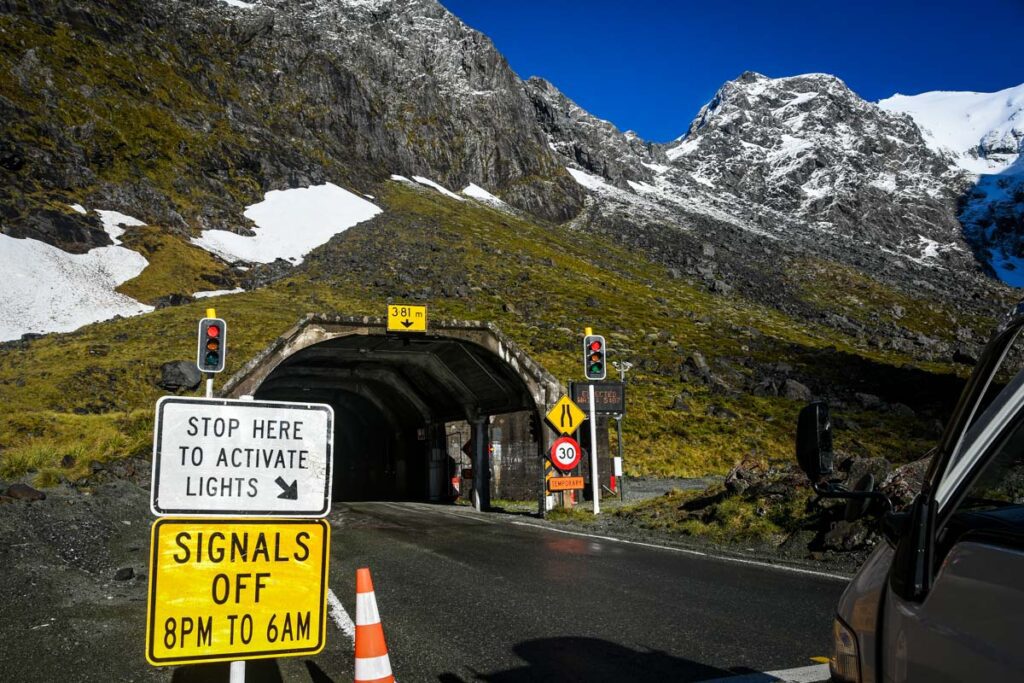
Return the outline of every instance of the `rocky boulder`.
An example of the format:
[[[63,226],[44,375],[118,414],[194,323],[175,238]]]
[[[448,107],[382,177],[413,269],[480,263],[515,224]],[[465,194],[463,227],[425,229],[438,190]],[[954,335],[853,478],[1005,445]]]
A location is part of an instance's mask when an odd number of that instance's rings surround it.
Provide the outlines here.
[[[202,375],[195,363],[191,361],[178,360],[166,363],[161,366],[161,376],[157,383],[158,387],[174,392],[185,390],[193,390],[198,387],[202,379]]]

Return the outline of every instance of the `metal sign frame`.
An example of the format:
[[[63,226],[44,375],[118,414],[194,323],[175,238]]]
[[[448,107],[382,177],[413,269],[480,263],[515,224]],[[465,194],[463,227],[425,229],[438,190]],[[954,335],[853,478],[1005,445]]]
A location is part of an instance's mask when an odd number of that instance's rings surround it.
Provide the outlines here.
[[[327,404],[282,402],[278,401],[247,401],[228,399],[212,399],[193,397],[164,396],[157,403],[154,431],[150,501],[151,509],[154,515],[210,516],[229,518],[258,516],[277,518],[321,518],[330,514],[332,499],[333,473],[333,442],[335,421],[333,408]],[[161,464],[165,455],[161,451],[164,425],[163,421],[164,407],[173,404],[202,404],[212,406],[238,406],[242,408],[266,408],[325,411],[327,415],[326,457],[322,506],[315,510],[275,509],[267,510],[206,508],[173,508],[160,506],[160,490]]]

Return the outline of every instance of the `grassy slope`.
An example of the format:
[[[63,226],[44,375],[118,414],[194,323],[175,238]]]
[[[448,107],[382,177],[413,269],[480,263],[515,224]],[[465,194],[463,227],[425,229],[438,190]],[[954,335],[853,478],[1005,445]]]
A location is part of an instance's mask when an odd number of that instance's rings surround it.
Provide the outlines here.
[[[406,294],[413,299],[421,287],[455,276],[468,287],[460,298],[436,292],[429,300],[431,317],[492,320],[563,381],[577,374],[577,338],[585,324],[609,334],[611,348],[641,366],[631,374],[630,415],[624,420],[628,475],[695,475],[723,471],[745,456],[765,460],[789,459],[797,402],[742,394],[713,395],[703,386],[682,386],[677,368],[692,348],[709,357],[750,357],[761,363],[783,359],[811,370],[838,354],[889,375],[914,362],[896,353],[854,347],[856,342],[831,329],[796,320],[744,300],[709,293],[701,286],[670,278],[664,269],[599,237],[543,226],[471,203],[458,203],[435,193],[388,182],[378,199],[387,211],[370,223],[355,227],[310,258],[307,267],[265,289],[153,312],[136,318],[94,324],[68,334],[50,335],[20,348],[0,349],[0,476],[11,477],[35,469],[41,483],[84,475],[87,460],[146,453],[153,402],[163,393],[155,385],[161,363],[193,356],[195,322],[210,304],[233,325],[228,375],[309,311],[381,316],[394,278],[410,275]],[[897,457],[924,451],[930,437],[917,421],[847,408],[843,413],[861,425],[856,433],[840,432],[840,446],[848,451]],[[141,288],[149,299],[164,294],[174,279],[152,277]],[[691,414],[666,410],[682,388],[690,392]],[[731,420],[704,415],[711,403],[733,410],[740,418]],[[951,366],[927,364],[928,373],[952,373]],[[873,302],[885,306],[886,290],[875,288]],[[590,295],[600,305],[587,306]]]
[[[121,240],[124,245],[141,253],[149,260],[149,265],[136,277],[117,287],[118,291],[145,303],[153,303],[157,298],[170,294],[190,295],[196,291],[226,289],[233,284],[230,268],[206,251],[187,243],[183,238],[167,233],[156,227],[147,226],[129,228]]]

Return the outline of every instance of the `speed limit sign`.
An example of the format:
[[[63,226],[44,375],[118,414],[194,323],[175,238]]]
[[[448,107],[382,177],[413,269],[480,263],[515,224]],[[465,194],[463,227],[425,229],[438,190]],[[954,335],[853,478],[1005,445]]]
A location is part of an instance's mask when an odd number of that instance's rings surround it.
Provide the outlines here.
[[[554,441],[550,451],[550,458],[554,466],[563,471],[570,471],[576,467],[579,463],[581,458],[581,450],[577,441],[569,437],[561,437]]]

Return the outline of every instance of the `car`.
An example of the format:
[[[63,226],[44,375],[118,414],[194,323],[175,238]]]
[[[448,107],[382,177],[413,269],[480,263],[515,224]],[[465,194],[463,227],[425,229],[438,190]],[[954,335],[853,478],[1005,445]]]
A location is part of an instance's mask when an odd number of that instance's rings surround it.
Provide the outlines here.
[[[849,491],[832,480],[831,424],[827,405],[815,402],[801,411],[797,432],[797,460],[820,496],[849,498],[846,516],[879,513],[883,538],[846,588],[837,607],[833,625],[832,681],[845,683],[974,681],[978,682],[1024,681],[1024,371],[1012,367],[1019,355],[1008,353],[1024,327],[1024,305],[1021,301],[997,328],[968,380],[932,457],[919,492],[907,510],[894,511],[871,480],[861,481]]]

